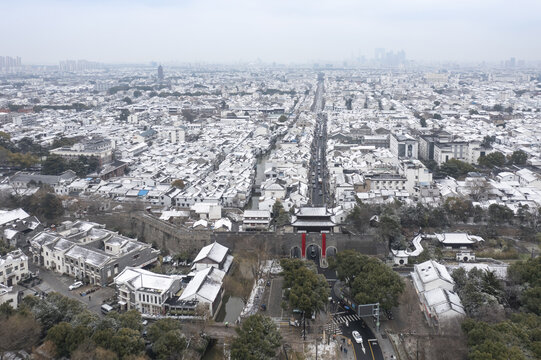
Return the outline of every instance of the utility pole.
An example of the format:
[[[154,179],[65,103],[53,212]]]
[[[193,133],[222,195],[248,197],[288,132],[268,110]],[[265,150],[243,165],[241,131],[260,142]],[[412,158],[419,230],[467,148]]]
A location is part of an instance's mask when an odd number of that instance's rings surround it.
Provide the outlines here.
[[[305,311],[303,311],[303,337],[305,341],[306,339],[306,322]]]

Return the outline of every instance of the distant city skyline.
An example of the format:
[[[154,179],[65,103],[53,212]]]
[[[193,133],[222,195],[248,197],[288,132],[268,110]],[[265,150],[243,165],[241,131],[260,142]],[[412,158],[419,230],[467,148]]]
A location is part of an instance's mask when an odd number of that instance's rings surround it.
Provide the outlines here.
[[[404,50],[407,58],[418,61],[495,62],[507,61],[512,58],[528,61],[541,60],[541,48],[535,36],[541,33],[541,2],[533,0],[518,0],[511,2],[503,0],[444,0],[440,1],[418,0],[386,0],[364,3],[351,0],[323,1],[274,1],[220,0],[184,1],[160,0],[108,1],[24,0],[3,4],[4,17],[0,29],[4,35],[0,41],[2,53],[23,58],[25,64],[57,64],[61,61],[83,59],[104,63],[148,63],[153,60],[162,63],[228,63],[261,61],[269,63],[306,63],[322,61],[334,62],[351,61],[359,58],[372,59],[376,48],[383,48],[397,52]]]

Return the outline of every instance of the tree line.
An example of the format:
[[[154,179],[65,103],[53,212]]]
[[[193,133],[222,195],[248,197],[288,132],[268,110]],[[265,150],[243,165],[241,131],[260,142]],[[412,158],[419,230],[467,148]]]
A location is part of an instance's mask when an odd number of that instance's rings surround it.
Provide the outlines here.
[[[40,358],[101,359],[128,359],[132,360],[145,359],[181,359],[185,355],[189,358],[202,355],[208,344],[208,339],[203,336],[192,337],[188,349],[188,340],[183,332],[180,321],[173,319],[161,319],[154,322],[144,332],[141,315],[137,310],[131,310],[121,314],[113,311],[103,318],[91,312],[79,301],[65,297],[57,293],[50,293],[44,299],[28,295],[24,298],[16,311],[7,303],[0,305],[0,322],[1,350],[5,351],[25,349]]]
[[[501,359],[541,359],[541,304],[539,300],[541,296],[541,257],[517,262],[509,266],[507,280],[499,280],[492,272],[475,268],[468,272],[460,268],[454,271],[452,275],[455,281],[455,288],[461,299],[468,317],[462,324],[462,328],[467,337],[470,360]]]
[[[40,164],[42,158],[47,157],[41,164],[41,173],[47,175],[58,175],[68,170],[73,170],[79,177],[83,177],[91,173],[96,172],[99,168],[99,160],[95,157],[80,156],[76,159],[68,160],[56,155],[49,155],[49,150],[74,145],[80,138],[70,138],[62,137],[54,139],[50,146],[42,146],[29,137],[24,137],[15,143],[11,141],[10,135],[4,132],[0,132],[0,165],[4,165],[16,167],[24,169]]]
[[[403,233],[403,229],[415,231],[426,228],[441,229],[457,224],[467,223],[479,225],[480,234],[487,237],[497,236],[497,229],[502,226],[517,226],[520,238],[529,241],[541,241],[541,208],[531,209],[526,205],[520,205],[516,215],[506,205],[492,204],[486,209],[474,204],[471,200],[460,197],[450,197],[445,199],[444,204],[431,206],[420,203],[412,205],[407,205],[399,201],[388,204],[367,204],[358,199],[356,205],[346,219],[346,227],[357,232],[364,233],[371,231],[371,222],[375,227],[375,231],[380,241],[387,243],[392,249],[405,249],[407,245]],[[374,216],[379,217],[378,221],[374,223]]]

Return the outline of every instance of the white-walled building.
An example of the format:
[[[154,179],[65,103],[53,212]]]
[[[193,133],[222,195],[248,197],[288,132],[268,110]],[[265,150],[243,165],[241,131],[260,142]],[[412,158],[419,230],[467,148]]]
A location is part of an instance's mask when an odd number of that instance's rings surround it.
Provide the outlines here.
[[[210,267],[197,272],[193,278],[182,292],[179,298],[179,302],[196,302],[206,307],[211,318],[214,318],[217,314],[222,303],[224,289],[223,288],[223,279],[226,273],[216,267]]]
[[[442,326],[444,321],[449,320],[457,316],[465,316],[465,311],[457,294],[453,292],[454,282],[446,267],[432,260],[428,261],[415,265],[412,274],[413,283],[420,300],[422,310],[430,324],[438,326]]]
[[[114,280],[121,310],[126,310],[135,309],[143,314],[158,315],[164,314],[166,309],[165,305],[166,301],[177,294],[181,288],[181,282],[182,276],[178,275],[168,275],[158,274],[142,269],[131,267],[126,267],[123,271],[116,276]]]
[[[228,255],[229,249],[226,247],[216,242],[213,243],[202,248],[198,254],[193,261],[192,270],[199,271],[203,270],[209,267],[215,267],[226,272],[228,271],[234,256]]]
[[[18,249],[0,257],[0,283],[8,287],[14,286],[18,283],[23,279],[28,276],[29,272],[28,263],[28,257],[21,251],[23,250]]]

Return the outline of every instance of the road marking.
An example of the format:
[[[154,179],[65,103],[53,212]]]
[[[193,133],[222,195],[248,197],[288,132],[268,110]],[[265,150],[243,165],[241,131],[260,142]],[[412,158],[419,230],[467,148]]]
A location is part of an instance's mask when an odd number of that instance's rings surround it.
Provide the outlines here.
[[[371,342],[368,342],[369,346],[371,351],[372,359],[375,360],[375,359],[371,345]]]

